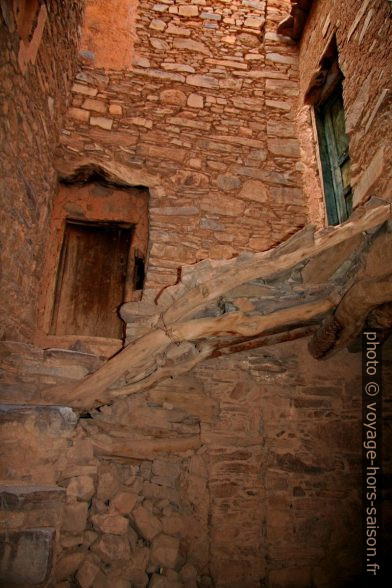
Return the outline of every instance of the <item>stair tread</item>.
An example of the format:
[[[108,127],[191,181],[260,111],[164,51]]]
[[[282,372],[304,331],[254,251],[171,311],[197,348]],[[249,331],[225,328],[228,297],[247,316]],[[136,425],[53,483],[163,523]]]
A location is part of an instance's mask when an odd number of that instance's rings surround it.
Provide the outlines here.
[[[15,483],[0,482],[0,510],[18,510],[23,509],[31,510],[32,508],[52,505],[53,508],[56,504],[63,504],[66,492],[64,488],[54,485],[21,484]]]
[[[55,492],[64,493],[65,489],[56,485],[40,484],[26,484],[6,482],[0,481],[0,493],[6,492],[18,495],[30,494],[38,492]]]

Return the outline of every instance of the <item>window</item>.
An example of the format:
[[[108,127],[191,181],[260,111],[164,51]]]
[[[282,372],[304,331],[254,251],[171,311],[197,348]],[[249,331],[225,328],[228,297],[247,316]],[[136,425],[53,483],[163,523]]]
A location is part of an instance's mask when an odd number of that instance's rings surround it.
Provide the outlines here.
[[[337,46],[335,37],[332,37],[319,63],[319,67],[312,77],[310,84],[305,96],[305,102],[314,106],[324,189],[327,218],[330,225],[340,224],[350,216],[352,209],[352,192],[350,182],[350,169],[349,142],[345,127],[345,120],[343,100],[343,89],[342,82],[344,77],[339,67]]]
[[[350,160],[348,152],[348,138],[345,131],[345,123],[341,82],[325,102],[315,108],[317,129],[320,149],[320,156],[322,168],[327,214],[329,224],[336,225],[346,220],[352,212],[352,192],[350,182]]]

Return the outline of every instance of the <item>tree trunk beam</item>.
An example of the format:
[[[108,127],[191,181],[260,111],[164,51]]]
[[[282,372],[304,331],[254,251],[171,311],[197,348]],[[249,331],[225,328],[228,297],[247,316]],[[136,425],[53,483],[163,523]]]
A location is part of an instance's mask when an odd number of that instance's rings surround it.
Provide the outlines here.
[[[325,229],[315,234],[313,227],[308,227],[274,249],[256,254],[246,253],[232,260],[218,261],[204,261],[184,269],[180,283],[164,290],[153,305],[148,301],[149,308],[155,308],[155,316],[148,318],[148,332],[135,340],[108,361],[94,373],[88,376],[75,386],[51,388],[43,393],[42,402],[64,403],[70,406],[89,408],[110,403],[120,392],[109,389],[130,385],[129,393],[145,389],[162,378],[157,372],[163,369],[164,377],[185,372],[214,351],[206,346],[192,357],[183,357],[183,367],[180,360],[171,364],[167,362],[167,353],[176,344],[229,334],[251,337],[273,329],[282,329],[323,315],[336,305],[339,299],[334,292],[321,300],[306,302],[299,295],[297,304],[265,315],[240,312],[228,312],[218,317],[193,319],[195,314],[241,284],[258,279],[267,279],[279,275],[306,260],[332,248],[361,233],[379,226],[391,217],[391,204],[385,204],[378,207],[358,209],[346,223],[338,227]]]
[[[309,351],[317,359],[326,358],[352,343],[358,336],[369,314],[374,314],[377,308],[384,304],[384,310],[389,308],[389,304],[392,300],[392,256],[385,253],[391,251],[392,233],[385,230],[378,231],[366,253],[363,257],[361,267],[355,276],[355,280],[350,286],[332,315],[327,318],[315,334],[309,344]]]
[[[175,363],[169,363],[159,368],[158,365],[154,372],[149,376],[142,380],[128,384],[120,388],[115,388],[110,391],[110,393],[113,399],[126,396],[150,389],[155,384],[167,378],[177,376],[188,372],[199,363],[211,356],[214,349],[214,346],[208,343],[204,343],[194,347],[194,352],[184,359]]]
[[[367,280],[360,281],[353,285],[343,298],[337,308],[335,313],[315,334],[309,344],[309,351],[316,359],[323,359],[329,357],[345,347],[357,338],[370,312],[377,307],[392,300],[392,274],[383,279]]]

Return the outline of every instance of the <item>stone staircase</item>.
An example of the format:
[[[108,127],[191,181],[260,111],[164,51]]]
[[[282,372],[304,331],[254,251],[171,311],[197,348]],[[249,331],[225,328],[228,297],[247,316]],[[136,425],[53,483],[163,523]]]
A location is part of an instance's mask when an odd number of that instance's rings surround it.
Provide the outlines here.
[[[0,409],[0,443],[2,448],[0,462],[0,586],[9,588],[13,586],[34,587],[45,587],[51,585],[52,566],[55,559],[57,542],[62,521],[65,498],[65,489],[56,485],[56,473],[61,467],[62,457],[77,423],[77,416],[70,408],[59,406],[43,406],[8,404],[1,404]]]

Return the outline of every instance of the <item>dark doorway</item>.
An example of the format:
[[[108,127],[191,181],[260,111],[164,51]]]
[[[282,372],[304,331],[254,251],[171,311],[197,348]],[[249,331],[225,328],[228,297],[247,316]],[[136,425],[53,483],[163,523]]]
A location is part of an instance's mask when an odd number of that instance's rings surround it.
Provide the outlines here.
[[[123,223],[89,222],[82,222],[67,220],[65,230],[60,262],[58,270],[54,309],[50,334],[63,335],[85,335],[98,337],[119,338],[123,337],[123,324],[118,315],[118,308],[123,302],[132,232],[132,226]]]

